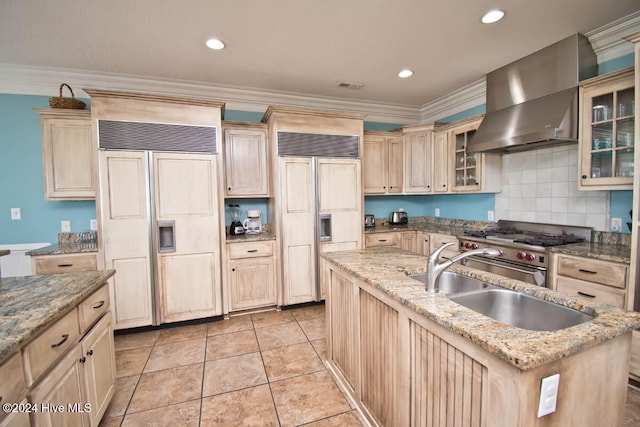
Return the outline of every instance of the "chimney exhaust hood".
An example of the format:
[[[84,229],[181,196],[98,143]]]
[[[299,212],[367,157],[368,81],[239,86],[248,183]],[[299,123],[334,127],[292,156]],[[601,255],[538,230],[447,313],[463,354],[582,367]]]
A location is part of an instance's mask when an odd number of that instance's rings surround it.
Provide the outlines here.
[[[536,149],[551,145],[578,143],[578,83],[597,74],[597,61],[596,56],[587,38],[581,34],[576,34],[490,73],[486,77],[486,114],[477,131],[470,141],[467,150],[471,152],[500,152],[504,153]]]

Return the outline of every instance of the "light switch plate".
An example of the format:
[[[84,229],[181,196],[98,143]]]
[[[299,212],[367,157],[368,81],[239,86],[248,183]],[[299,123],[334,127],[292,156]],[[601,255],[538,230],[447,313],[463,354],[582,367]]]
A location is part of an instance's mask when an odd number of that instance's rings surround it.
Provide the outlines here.
[[[489,221],[494,221],[495,219],[495,212],[493,210],[489,210],[488,212],[487,219]]]
[[[435,217],[440,217],[440,208],[435,208]]]
[[[621,218],[611,218],[611,232],[620,232],[622,228],[622,223]]]
[[[19,208],[11,208],[11,219],[14,220],[21,220],[21,209]]]
[[[92,231],[96,231],[97,229],[97,220],[95,219],[91,219],[90,222],[90,230]]]
[[[539,418],[552,413],[556,411],[559,383],[559,374],[555,374],[542,379],[538,412],[538,418]]]
[[[64,232],[70,232],[71,230],[71,222],[68,220],[62,220],[61,223],[61,231]]]

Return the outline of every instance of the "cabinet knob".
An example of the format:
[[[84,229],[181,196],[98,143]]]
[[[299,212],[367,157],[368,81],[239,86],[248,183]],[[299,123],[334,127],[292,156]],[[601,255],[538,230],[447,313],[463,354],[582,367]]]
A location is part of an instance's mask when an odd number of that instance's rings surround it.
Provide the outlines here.
[[[89,356],[92,356],[93,354],[93,349],[91,349],[85,353]]]
[[[81,363],[85,363],[86,361],[86,356],[85,358],[84,356],[80,358],[79,361]]]
[[[228,191],[231,191],[231,187],[228,187]]]
[[[582,175],[582,179],[586,179],[587,177],[587,175]]]
[[[234,268],[232,268],[232,272],[235,272],[237,270]]]

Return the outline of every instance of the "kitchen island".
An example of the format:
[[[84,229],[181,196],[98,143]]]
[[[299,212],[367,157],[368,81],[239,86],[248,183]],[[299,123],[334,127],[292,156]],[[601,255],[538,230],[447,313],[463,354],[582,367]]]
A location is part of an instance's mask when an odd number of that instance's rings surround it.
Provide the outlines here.
[[[107,280],[115,274],[115,270],[107,270],[6,278],[0,280],[0,395],[4,404],[0,419],[2,425],[27,425],[31,422],[37,425],[97,425],[114,393],[115,385],[115,357]],[[55,404],[60,410],[54,412],[43,410],[50,407]]]
[[[459,265],[451,266],[450,270],[507,288],[573,308],[595,316],[593,320],[559,331],[530,331],[503,324],[451,301],[443,294],[426,294],[424,285],[406,276],[425,271],[426,257],[393,248],[373,248],[357,251],[328,253],[323,255],[321,276],[327,297],[327,362],[338,380],[372,424],[390,425],[522,426],[622,425],[628,372],[631,331],[640,325],[640,314],[626,311],[578,297],[565,296],[553,291]],[[538,411],[542,379],[560,373],[556,412],[539,418]]]

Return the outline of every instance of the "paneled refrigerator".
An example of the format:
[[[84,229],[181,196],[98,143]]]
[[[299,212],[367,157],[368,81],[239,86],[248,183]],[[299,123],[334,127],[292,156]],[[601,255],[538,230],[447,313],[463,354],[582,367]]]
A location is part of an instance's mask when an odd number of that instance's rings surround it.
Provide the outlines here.
[[[221,245],[219,207],[221,202],[217,177],[219,165],[216,144],[217,125],[215,121],[201,125],[180,125],[122,120],[108,120],[99,117],[96,122],[99,145],[100,198],[98,204],[101,244],[105,268],[112,268],[117,271],[110,284],[115,329],[138,327],[222,315],[220,249]],[[92,97],[92,108],[103,106]],[[139,104],[130,117],[135,119]]]
[[[362,247],[363,220],[361,178],[359,152],[359,138],[355,136],[317,135],[294,134],[287,132],[278,132],[278,145],[280,188],[280,220],[283,279],[283,304],[288,305],[323,300],[324,296],[319,275],[319,255],[324,252],[358,249]],[[304,145],[309,139],[314,143]]]

